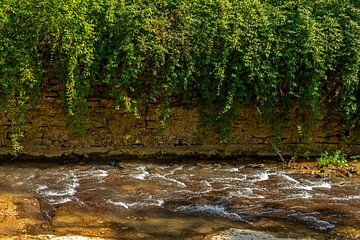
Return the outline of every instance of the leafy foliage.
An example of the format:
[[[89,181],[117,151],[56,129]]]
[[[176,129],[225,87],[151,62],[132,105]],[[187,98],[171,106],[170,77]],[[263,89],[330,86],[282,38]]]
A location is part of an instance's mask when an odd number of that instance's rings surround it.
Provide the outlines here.
[[[317,160],[320,168],[329,167],[344,167],[347,163],[346,155],[341,151],[340,150],[336,150],[334,154],[330,154],[327,152],[323,153],[319,159]]]
[[[8,0],[0,2],[0,112],[9,114],[13,121],[14,140],[18,141],[26,122],[26,109],[43,88],[47,87],[49,79],[55,80],[63,86],[64,98],[69,116],[81,116],[94,86],[104,86],[108,95],[115,99],[119,108],[123,104],[127,110],[141,117],[137,106],[155,102],[163,104],[161,124],[165,124],[170,112],[173,99],[188,101],[196,99],[209,122],[220,126],[221,132],[228,133],[235,110],[240,107],[252,105],[257,108],[269,124],[275,125],[274,143],[279,142],[279,136],[290,119],[304,130],[309,129],[320,117],[323,111],[339,114],[346,130],[359,127],[359,114],[360,16],[360,7],[358,1],[352,0],[128,0]]]

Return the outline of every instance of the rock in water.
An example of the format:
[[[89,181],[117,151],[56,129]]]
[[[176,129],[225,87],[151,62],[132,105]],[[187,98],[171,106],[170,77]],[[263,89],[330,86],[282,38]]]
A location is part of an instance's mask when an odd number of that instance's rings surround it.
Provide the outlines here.
[[[224,231],[222,231],[211,235],[211,236],[204,238],[207,240],[286,240],[290,240],[292,239],[286,238],[277,238],[270,234],[265,232],[249,230],[241,229],[229,229]]]

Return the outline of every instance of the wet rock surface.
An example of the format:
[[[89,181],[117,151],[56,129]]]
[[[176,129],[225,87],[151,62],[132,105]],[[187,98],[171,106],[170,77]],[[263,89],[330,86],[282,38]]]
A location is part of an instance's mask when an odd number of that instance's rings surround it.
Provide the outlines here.
[[[66,164],[22,163],[4,164],[0,166],[0,238],[5,239],[191,239],[320,239],[359,239],[360,213],[360,181],[359,177],[317,176],[311,173],[312,169],[305,164],[292,167],[270,164],[258,164],[195,162],[162,164],[158,163],[123,162],[107,164]]]
[[[331,167],[319,168],[318,164],[317,163],[312,161],[313,162],[307,162],[293,163],[286,166],[288,169],[289,173],[293,173],[308,174],[314,175],[317,177],[322,178],[327,177],[334,178],[338,177],[339,178],[349,178],[353,177],[359,179],[360,171],[360,163],[357,161],[353,161],[349,162],[346,166],[342,167]]]
[[[0,235],[7,235],[9,236],[27,233],[29,229],[40,226],[44,223],[37,199],[33,197],[28,195],[10,194],[0,194]]]
[[[211,236],[204,238],[207,240],[285,240],[285,238],[278,238],[268,233],[261,232],[257,231],[241,229],[230,229],[215,234]],[[287,240],[291,240],[292,239],[286,238]]]

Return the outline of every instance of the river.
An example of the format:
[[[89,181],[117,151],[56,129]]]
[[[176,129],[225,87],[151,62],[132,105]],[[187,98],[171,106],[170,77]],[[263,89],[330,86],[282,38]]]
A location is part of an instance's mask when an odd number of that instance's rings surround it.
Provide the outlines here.
[[[104,239],[203,239],[211,234],[228,229],[246,229],[267,232],[278,238],[309,239],[342,239],[338,233],[345,229],[358,231],[360,224],[360,185],[359,177],[346,178],[322,177],[312,174],[293,171],[278,164],[269,164],[259,165],[240,162],[201,162],[197,161],[161,162],[122,161],[102,163],[69,163],[65,164],[40,162],[25,163],[13,162],[0,164],[0,191],[3,196],[11,195],[15,206],[20,212],[14,219],[28,218],[33,220],[20,229],[5,227],[6,220],[2,220],[0,236],[34,237],[39,236],[71,236],[100,237]]]

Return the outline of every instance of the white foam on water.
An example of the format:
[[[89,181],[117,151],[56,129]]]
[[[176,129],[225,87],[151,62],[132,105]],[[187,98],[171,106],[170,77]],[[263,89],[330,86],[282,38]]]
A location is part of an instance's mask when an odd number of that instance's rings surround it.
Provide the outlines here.
[[[160,206],[159,207],[164,205],[165,201],[162,199],[157,199],[155,203],[156,206]]]
[[[29,180],[34,178],[36,176],[32,174],[33,175],[31,175],[26,178],[25,179],[25,180]]]
[[[287,180],[294,183],[299,184],[300,182],[289,176],[285,174],[280,175]]]
[[[48,188],[48,186],[46,185],[41,185],[43,184],[39,185],[38,185],[37,189],[35,191],[40,194],[40,192]]]
[[[242,196],[246,195],[247,196],[251,194],[253,194],[253,190],[250,188],[243,188],[242,190],[234,191],[230,192],[229,195],[230,196]]]
[[[319,183],[312,186],[314,188],[324,188],[331,189],[331,184],[326,182],[321,182],[323,183]]]
[[[300,185],[298,184],[294,186],[295,188],[300,189],[311,191],[312,190],[315,188],[320,188],[331,189],[331,187],[330,183],[324,182],[320,183],[314,183],[310,185]]]
[[[297,198],[305,199],[309,199],[313,197],[313,195],[308,192],[303,191],[303,192],[297,194],[293,194],[289,196],[291,197],[288,199],[299,199]]]
[[[116,206],[120,206],[126,209],[129,209],[129,204],[121,201],[114,201],[110,199],[109,199],[106,201]]]
[[[109,175],[108,171],[100,169],[96,169],[98,170],[93,170],[88,172],[85,176],[86,178],[97,179],[95,180],[99,183],[103,183],[104,182],[106,177]]]
[[[139,180],[145,180],[146,177],[150,175],[150,174],[147,170],[145,166],[141,166],[136,168],[137,173],[129,175],[132,177]]]
[[[183,190],[178,190],[176,193],[180,196],[181,194],[185,195],[196,196],[200,195],[204,193],[210,192],[212,190],[206,190],[202,192],[195,192],[191,190],[185,189],[181,189]]]
[[[354,195],[352,196],[335,197],[331,197],[330,199],[332,200],[343,201],[356,200],[360,200],[360,195]]]
[[[69,196],[73,196],[76,192],[76,190],[72,188],[67,188],[69,189],[66,189],[62,191],[55,191],[51,190],[43,191],[41,194],[44,196],[54,197]]]
[[[203,205],[191,205],[181,206],[175,209],[175,211],[181,212],[194,213],[201,213],[213,215],[221,216],[229,218],[236,220],[239,220],[244,221],[244,220],[241,216],[236,213],[232,213],[227,211],[224,206],[220,205],[205,204]]]
[[[298,189],[306,190],[310,191],[313,190],[313,187],[306,185],[298,185],[294,187]]]
[[[304,184],[297,180],[285,174],[281,174],[280,176],[281,176],[290,182],[294,183],[293,186],[293,188],[304,190],[311,191],[315,188],[323,188],[330,189],[331,187],[330,183],[326,182],[322,182],[318,183],[310,182]]]
[[[152,178],[155,177],[162,179],[169,182],[174,183],[180,187],[182,188],[186,188],[187,186],[186,184],[182,182],[175,179],[169,178],[166,177],[160,174],[154,174]]]
[[[136,202],[128,205],[132,208],[144,208],[152,206],[161,207],[162,207],[165,202],[165,201],[161,199],[156,199],[158,200],[152,201]]]
[[[164,205],[165,201],[165,200],[160,198],[156,198],[154,199],[152,195],[149,195],[148,198],[150,201],[151,202],[145,202],[143,203],[145,207],[146,205],[150,206],[158,206],[160,207]]]
[[[76,174],[80,178],[103,178],[108,176],[109,175],[108,171],[100,169],[91,169],[93,170],[82,171]]]
[[[57,199],[52,198],[48,199],[49,202],[53,204],[62,204],[73,201],[74,200],[70,197],[61,197],[59,198],[55,198]]]
[[[169,173],[164,174],[164,176],[167,176],[175,174],[175,172],[183,170],[184,165],[183,167],[182,165],[178,167],[177,167],[169,172]]]
[[[206,180],[201,180],[200,183],[204,186],[208,188],[209,189],[205,190],[207,192],[212,190],[212,185]]]
[[[104,170],[96,170],[96,171],[92,173],[92,174],[96,173],[94,174],[98,177],[107,177],[109,175],[108,171]]]
[[[210,182],[215,183],[222,183],[237,182],[241,181],[241,182],[246,180],[246,176],[242,177],[244,178],[235,177],[231,177],[215,178],[211,179]]]
[[[225,171],[230,172],[239,172],[239,168],[235,167],[234,168],[226,169],[225,170]]]
[[[40,195],[47,198],[50,202],[59,204],[71,201],[73,196],[76,194],[77,190],[76,190],[79,185],[79,181],[77,177],[72,170],[64,177],[59,179],[60,180],[57,186],[64,186],[64,188],[60,190],[51,189],[51,186],[42,184],[39,184],[35,191]]]
[[[152,206],[162,207],[165,203],[165,200],[163,199],[152,199],[152,196],[149,196],[149,200],[146,200],[141,202],[137,202],[129,203],[123,201],[108,199],[106,200],[107,202],[113,205],[122,207],[126,209],[133,208],[142,208]]]
[[[244,188],[242,189],[237,191],[233,191],[229,192],[228,196],[231,198],[233,197],[244,198],[264,199],[265,197],[261,195],[254,193],[252,189],[250,188]]]
[[[206,180],[202,180],[199,182],[205,186],[210,187],[211,187],[211,184]]]
[[[215,213],[220,214],[225,212],[225,207],[221,205],[216,205],[206,204],[204,205],[191,205],[181,206],[177,208],[176,207],[176,211],[189,212],[198,212],[211,213]]]
[[[264,172],[261,172],[259,176],[259,180],[257,181],[264,181],[269,179],[269,177],[268,173]]]

